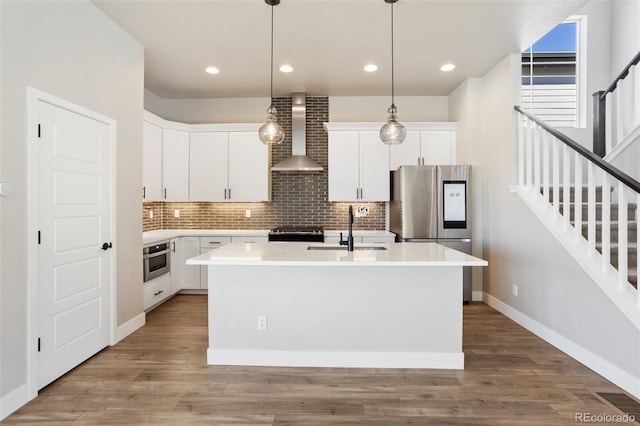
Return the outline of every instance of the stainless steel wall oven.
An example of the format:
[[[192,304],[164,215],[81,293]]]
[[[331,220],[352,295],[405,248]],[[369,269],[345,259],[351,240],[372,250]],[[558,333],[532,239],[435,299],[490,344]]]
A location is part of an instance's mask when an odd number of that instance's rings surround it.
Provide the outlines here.
[[[144,272],[143,270],[144,282],[145,282],[169,272],[170,272],[170,245],[169,241],[164,241],[147,246],[143,248],[143,264]]]

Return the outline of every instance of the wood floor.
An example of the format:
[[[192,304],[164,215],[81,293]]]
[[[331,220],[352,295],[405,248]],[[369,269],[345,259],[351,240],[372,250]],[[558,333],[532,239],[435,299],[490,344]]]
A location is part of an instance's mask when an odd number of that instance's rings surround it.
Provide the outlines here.
[[[464,307],[464,334],[465,370],[397,370],[302,368],[212,367],[206,365],[207,331],[206,296],[178,295],[147,315],[147,325],[115,346],[106,349],[41,391],[38,397],[7,418],[2,424],[91,425],[137,424],[158,425],[219,425],[223,424],[326,425],[357,424],[362,425],[426,424],[433,425],[575,425],[576,413],[620,415],[619,411],[598,397],[594,392],[623,392],[606,380],[536,337],[484,304],[472,304]]]

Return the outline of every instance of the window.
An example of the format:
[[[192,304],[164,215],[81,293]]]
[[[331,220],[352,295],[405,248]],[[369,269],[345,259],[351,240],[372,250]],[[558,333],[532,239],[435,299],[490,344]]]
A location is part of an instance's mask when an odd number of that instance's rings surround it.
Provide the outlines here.
[[[522,106],[554,127],[584,127],[586,119],[586,88],[584,82],[584,58],[586,17],[572,17],[556,27],[522,53]]]

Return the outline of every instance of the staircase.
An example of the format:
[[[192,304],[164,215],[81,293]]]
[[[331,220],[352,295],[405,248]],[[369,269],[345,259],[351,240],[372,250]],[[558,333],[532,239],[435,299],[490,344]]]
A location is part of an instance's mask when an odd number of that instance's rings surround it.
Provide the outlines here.
[[[636,214],[637,205],[634,203],[627,204],[627,217],[629,218],[627,222],[628,270],[628,281],[633,287],[637,289],[637,249],[638,224]],[[619,236],[618,227],[618,204],[610,204],[610,229],[609,233],[610,249],[610,263],[614,268],[618,269],[618,240]],[[596,250],[602,255],[603,246],[602,241],[603,230],[602,215],[602,187],[600,186],[595,188],[595,228]],[[570,187],[569,192],[570,195],[569,200],[569,220],[571,225],[575,227],[575,187]],[[564,201],[563,188],[559,189],[560,214],[564,214]],[[582,218],[588,217],[588,201],[581,201]],[[584,200],[588,200],[588,187],[584,186],[581,189],[582,195],[579,199]],[[588,223],[582,223],[582,235],[586,240],[588,237]],[[553,189],[550,189],[550,197],[549,202],[553,201]],[[613,192],[613,187],[610,187],[608,191]]]
[[[640,183],[535,116],[515,106],[517,112],[518,132],[518,184],[512,187],[512,191],[518,194],[553,235],[607,296],[631,322],[636,328],[640,329],[640,292],[638,288],[638,206],[640,202]]]

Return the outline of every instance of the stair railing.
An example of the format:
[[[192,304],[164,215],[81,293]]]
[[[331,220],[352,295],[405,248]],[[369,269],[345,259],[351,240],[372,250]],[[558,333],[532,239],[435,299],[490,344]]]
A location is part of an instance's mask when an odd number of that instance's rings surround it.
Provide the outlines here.
[[[631,130],[640,125],[640,66],[640,52],[638,52],[630,62],[605,90],[593,93],[593,152],[598,156],[603,157],[628,135]]]
[[[547,209],[551,209],[552,217],[561,224],[562,229],[573,233],[573,243],[586,251],[588,258],[601,258],[599,268],[604,275],[616,274],[615,285],[619,292],[635,292],[634,305],[636,319],[640,305],[640,291],[630,282],[628,259],[629,238],[628,230],[630,202],[640,206],[640,183],[605,161],[575,141],[519,106],[514,106],[518,114],[518,184]],[[617,232],[618,269],[611,264],[611,232]],[[601,199],[601,224],[600,253],[597,249],[599,243],[596,232],[598,223],[596,201],[598,191]],[[612,227],[611,210],[617,203],[617,229]],[[583,197],[582,190],[586,186],[587,217],[583,218]],[[640,227],[636,227],[636,245],[640,238]],[[636,264],[631,266],[637,271],[640,266],[636,255]],[[575,201],[571,207],[571,195]],[[631,214],[637,215],[637,207]]]

